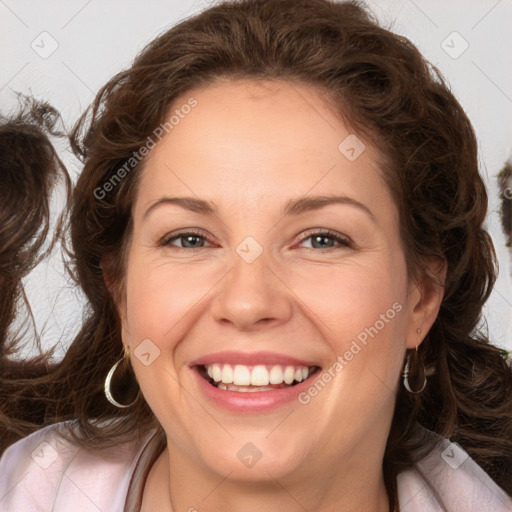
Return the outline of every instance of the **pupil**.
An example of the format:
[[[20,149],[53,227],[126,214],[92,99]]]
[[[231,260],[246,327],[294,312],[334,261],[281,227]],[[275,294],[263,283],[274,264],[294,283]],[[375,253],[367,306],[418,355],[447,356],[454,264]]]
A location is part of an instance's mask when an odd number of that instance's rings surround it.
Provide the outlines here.
[[[320,242],[321,240],[325,241],[326,240],[330,240],[332,243],[332,240],[327,236],[316,236],[315,238],[314,236],[313,246],[315,246],[314,243],[316,242]],[[319,244],[322,245],[320,246],[325,248],[325,245]]]
[[[193,242],[194,238],[196,241],[199,240],[200,237],[199,237],[195,235],[191,235],[191,236],[184,237],[185,241],[186,239],[185,245],[186,247],[188,243],[190,243],[191,239]],[[191,246],[193,247],[197,245],[197,244],[192,243]]]

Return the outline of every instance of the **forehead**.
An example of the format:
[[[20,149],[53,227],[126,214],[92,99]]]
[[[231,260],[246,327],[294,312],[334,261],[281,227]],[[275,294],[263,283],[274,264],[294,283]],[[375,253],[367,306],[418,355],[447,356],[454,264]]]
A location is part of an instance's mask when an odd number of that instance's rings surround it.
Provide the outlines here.
[[[375,188],[379,188],[382,197],[383,182],[379,170],[379,155],[369,142],[360,140],[334,112],[321,89],[312,85],[273,81],[229,80],[222,79],[204,88],[191,90],[175,100],[169,112],[176,122],[151,152],[144,168],[137,200],[138,207],[143,207],[165,193],[192,195],[247,207],[261,205],[261,201],[304,195],[310,190],[318,194],[340,192],[371,203],[375,201]],[[345,150],[355,142],[358,155],[354,160]],[[183,107],[195,103],[193,108]]]

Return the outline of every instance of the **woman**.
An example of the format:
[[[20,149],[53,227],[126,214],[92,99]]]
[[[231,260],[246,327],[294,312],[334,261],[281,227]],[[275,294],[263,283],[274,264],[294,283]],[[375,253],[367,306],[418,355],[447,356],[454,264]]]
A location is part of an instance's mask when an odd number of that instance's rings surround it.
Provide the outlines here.
[[[75,189],[70,221],[76,275],[91,304],[88,316],[62,362],[33,379],[10,376],[3,385],[21,396],[36,397],[47,406],[44,420],[32,424],[33,433],[8,448],[0,462],[0,510],[189,510],[504,511],[512,508],[512,371],[496,347],[476,327],[495,280],[495,256],[489,235],[482,229],[488,198],[478,170],[476,138],[468,118],[439,75],[408,40],[379,27],[361,5],[320,0],[247,0],[219,4],[176,26],[152,42],[129,68],[105,85],[72,134],[73,147],[86,163]],[[7,430],[31,415],[8,403],[3,410]]]

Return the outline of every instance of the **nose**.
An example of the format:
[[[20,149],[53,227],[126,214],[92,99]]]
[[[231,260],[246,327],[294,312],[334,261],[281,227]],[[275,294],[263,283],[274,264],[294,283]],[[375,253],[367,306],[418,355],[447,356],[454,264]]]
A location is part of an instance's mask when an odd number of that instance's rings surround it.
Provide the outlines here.
[[[232,268],[221,282],[216,295],[211,304],[211,311],[216,321],[231,325],[240,331],[249,331],[273,324],[278,325],[287,321],[290,317],[292,309],[292,295],[279,275],[279,271],[271,268],[264,251],[252,264],[246,261],[235,252],[232,261]]]

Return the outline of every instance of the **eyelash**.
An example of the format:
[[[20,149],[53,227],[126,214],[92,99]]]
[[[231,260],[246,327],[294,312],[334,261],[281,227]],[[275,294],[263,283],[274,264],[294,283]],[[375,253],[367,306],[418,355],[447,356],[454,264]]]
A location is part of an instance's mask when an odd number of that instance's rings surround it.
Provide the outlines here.
[[[204,249],[205,247],[190,248],[174,246],[170,244],[171,242],[181,238],[185,238],[187,236],[194,236],[202,238],[208,242],[212,243],[209,239],[201,230],[190,229],[189,230],[176,233],[172,233],[163,237],[157,245],[164,247],[171,247],[175,250],[191,251],[195,249]],[[333,239],[341,245],[337,248],[344,247],[353,247],[353,244],[348,237],[342,236],[336,232],[328,229],[319,231],[309,232],[300,237],[299,243],[316,236],[321,236]],[[324,249],[316,249],[312,247],[308,249],[318,252],[330,252],[338,247],[331,247]]]

